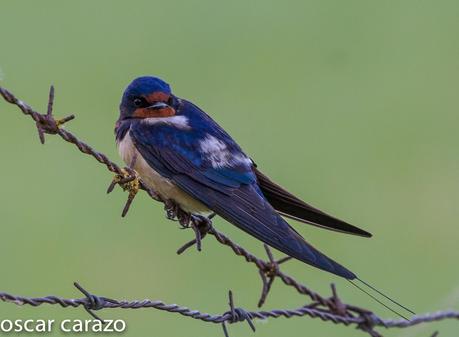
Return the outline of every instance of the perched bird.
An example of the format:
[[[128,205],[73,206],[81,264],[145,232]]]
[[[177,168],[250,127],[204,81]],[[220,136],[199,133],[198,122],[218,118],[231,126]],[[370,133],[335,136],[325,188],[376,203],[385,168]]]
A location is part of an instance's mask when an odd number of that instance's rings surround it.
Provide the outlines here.
[[[204,214],[214,212],[234,225],[258,239],[292,257],[318,268],[350,280],[355,279],[357,275],[323,254],[308,243],[284,220],[282,216],[335,231],[369,237],[370,233],[335,218],[309,205],[293,195],[261,173],[252,160],[245,154],[237,143],[208,115],[194,104],[173,94],[169,85],[160,78],[146,76],[135,79],[125,90],[120,106],[120,115],[115,127],[116,141],[122,159],[138,173],[145,184],[167,200],[171,200],[180,206],[183,210],[192,214]]]

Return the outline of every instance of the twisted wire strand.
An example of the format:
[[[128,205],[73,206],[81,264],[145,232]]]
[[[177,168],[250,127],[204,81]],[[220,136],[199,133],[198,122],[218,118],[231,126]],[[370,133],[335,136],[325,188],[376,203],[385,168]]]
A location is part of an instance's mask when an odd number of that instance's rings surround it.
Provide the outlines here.
[[[51,126],[49,131],[52,133],[57,134],[64,139],[64,140],[77,146],[80,151],[93,157],[99,162],[105,165],[110,172],[121,174],[122,172],[121,168],[115,163],[110,160],[105,154],[95,151],[91,146],[80,140],[70,132],[64,129],[56,127],[53,132],[53,126]],[[23,114],[30,116],[36,123],[40,123],[44,125],[48,124],[50,122],[45,115],[37,112],[25,102],[17,98],[10,92],[6,89],[0,86],[0,93],[6,101],[19,107]],[[50,100],[49,105],[52,110],[52,100]]]
[[[82,306],[93,310],[110,309],[132,309],[153,308],[159,310],[178,314],[195,319],[211,323],[234,322],[235,319],[230,311],[217,315],[205,313],[175,304],[168,304],[160,300],[152,300],[148,299],[140,300],[115,300],[90,294],[96,298],[98,303],[96,307],[92,307],[92,301],[87,297],[83,298],[71,299],[63,298],[55,296],[36,297],[32,298],[14,295],[0,291],[0,300],[18,305],[30,305],[36,307],[46,304],[51,305],[59,305],[64,308],[70,307],[75,308]],[[358,325],[364,323],[366,319],[371,321],[375,326],[381,326],[387,328],[404,328],[420,324],[449,319],[459,319],[459,312],[451,310],[447,311],[441,311],[413,316],[409,321],[400,319],[394,320],[389,319],[385,320],[373,315],[367,318],[357,317],[345,317],[307,306],[303,306],[295,309],[275,309],[268,311],[264,310],[260,311],[244,311],[253,319],[260,319],[277,318],[281,317],[288,318],[308,316],[312,318],[318,318],[324,321],[330,321],[336,324],[353,325]]]
[[[242,321],[236,317],[229,311],[219,315],[212,315],[207,313],[203,313],[198,310],[193,310],[187,307],[174,304],[167,304],[160,300],[152,300],[148,299],[127,301],[128,300],[115,300],[97,296],[91,294],[91,297],[96,299],[97,304],[96,308],[88,297],[75,299],[70,299],[58,297],[53,295],[49,296],[32,298],[14,295],[0,291],[0,300],[4,302],[9,302],[18,305],[30,305],[36,307],[46,304],[51,305],[59,305],[64,308],[70,307],[75,308],[82,306],[91,310],[112,309],[116,308],[125,309],[130,309],[153,308],[158,310],[176,313],[184,316],[211,323],[233,322]],[[363,322],[362,318],[354,317],[344,317],[317,309],[305,307],[301,307],[296,309],[279,309],[268,311],[249,311],[239,308],[245,312],[252,318],[262,319],[283,317],[287,318],[307,316],[314,318],[319,318],[324,321],[330,321],[347,325],[352,324],[359,324]]]

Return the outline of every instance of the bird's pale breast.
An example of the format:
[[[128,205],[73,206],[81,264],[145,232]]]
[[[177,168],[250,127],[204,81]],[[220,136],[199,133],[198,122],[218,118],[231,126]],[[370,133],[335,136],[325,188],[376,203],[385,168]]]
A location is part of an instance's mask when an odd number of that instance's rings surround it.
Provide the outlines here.
[[[172,200],[179,204],[183,210],[193,213],[208,213],[210,212],[208,208],[200,202],[192,197],[181,189],[170,180],[163,177],[149,165],[137,150],[128,131],[123,139],[118,142],[117,144],[119,152],[124,162],[128,165],[132,164],[132,168],[138,173],[145,184],[166,199]]]

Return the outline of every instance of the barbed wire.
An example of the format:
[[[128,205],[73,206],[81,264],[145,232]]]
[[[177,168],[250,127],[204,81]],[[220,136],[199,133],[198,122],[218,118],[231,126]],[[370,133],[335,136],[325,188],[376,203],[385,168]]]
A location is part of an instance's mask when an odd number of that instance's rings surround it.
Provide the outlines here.
[[[76,146],[80,152],[89,155],[105,166],[108,170],[116,175],[107,192],[111,192],[117,184],[130,191],[121,216],[126,215],[139,187],[145,191],[152,199],[164,203],[167,218],[178,221],[184,228],[192,228],[196,237],[178,249],[177,253],[181,254],[194,245],[201,251],[201,241],[209,233],[217,242],[230,248],[237,255],[256,266],[262,282],[262,290],[258,304],[258,308],[264,304],[275,279],[279,278],[286,286],[293,287],[298,293],[308,296],[311,302],[299,308],[293,309],[276,309],[268,311],[248,311],[242,308],[235,307],[231,290],[229,294],[230,310],[220,315],[212,315],[175,304],[167,304],[159,300],[155,301],[147,299],[139,301],[116,300],[91,294],[77,283],[73,284],[86,296],[79,299],[67,299],[54,296],[31,298],[0,292],[0,301],[22,305],[38,306],[44,304],[59,305],[65,308],[83,306],[95,319],[102,320],[93,312],[97,310],[115,308],[129,309],[152,308],[179,314],[206,322],[222,324],[225,336],[228,336],[226,324],[246,321],[255,332],[252,320],[283,317],[287,318],[308,316],[337,324],[352,325],[374,337],[383,336],[374,328],[378,327],[391,328],[404,328],[419,324],[448,319],[459,319],[459,312],[451,311],[443,311],[412,316],[409,320],[397,319],[382,319],[369,310],[353,305],[343,303],[337,293],[335,286],[331,284],[332,292],[331,297],[323,297],[295,279],[280,270],[280,265],[288,261],[291,257],[286,257],[276,260],[268,246],[264,245],[269,260],[260,259],[219,231],[212,224],[213,215],[206,217],[190,215],[168,200],[164,200],[156,193],[145,185],[131,167],[122,168],[112,161],[104,154],[95,150],[91,146],[80,140],[72,133],[64,129],[62,125],[75,118],[74,114],[61,119],[55,119],[53,114],[54,98],[54,87],[51,85],[46,114],[41,114],[1,86],[0,94],[6,101],[19,107],[24,114],[29,116],[35,121],[41,143],[45,144],[45,134],[57,135],[66,141]]]
[[[416,316],[413,316],[409,321],[401,319],[395,320],[382,320],[373,314],[368,315],[365,317],[344,317],[340,315],[328,313],[316,308],[312,304],[303,306],[295,309],[282,309],[267,311],[248,311],[242,308],[235,307],[232,292],[229,291],[229,310],[219,315],[213,315],[190,309],[186,307],[175,304],[167,304],[159,300],[154,301],[149,299],[128,301],[126,300],[117,300],[92,294],[76,282],[73,285],[86,297],[74,299],[68,299],[55,296],[50,296],[33,298],[18,296],[0,292],[0,300],[18,305],[30,305],[36,307],[44,304],[53,305],[59,305],[64,308],[76,308],[82,306],[96,319],[104,322],[104,320],[94,313],[95,310],[120,308],[121,309],[132,309],[153,308],[159,310],[178,314],[198,320],[216,324],[233,323],[247,321],[252,330],[256,330],[252,319],[263,319],[284,317],[288,318],[308,316],[312,318],[318,318],[324,321],[330,321],[336,324],[351,325],[371,324],[376,325],[383,326],[387,328],[395,327],[402,328],[428,322],[438,321],[446,319],[459,319],[459,313],[452,311],[445,311]]]

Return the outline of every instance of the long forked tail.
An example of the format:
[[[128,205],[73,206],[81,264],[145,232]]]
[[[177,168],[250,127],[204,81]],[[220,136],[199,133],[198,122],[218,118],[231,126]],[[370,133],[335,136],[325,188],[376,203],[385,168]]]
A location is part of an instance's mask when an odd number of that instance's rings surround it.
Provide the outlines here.
[[[364,293],[371,298],[376,302],[384,307],[393,313],[408,321],[410,320],[398,311],[392,308],[379,299],[368,291],[364,289],[361,285],[356,284],[354,280],[348,280],[352,285]],[[375,292],[381,296],[407,312],[414,315],[416,314],[414,311],[403,305],[397,301],[388,296],[373,286],[368,283],[357,277],[355,279],[371,290]]]

